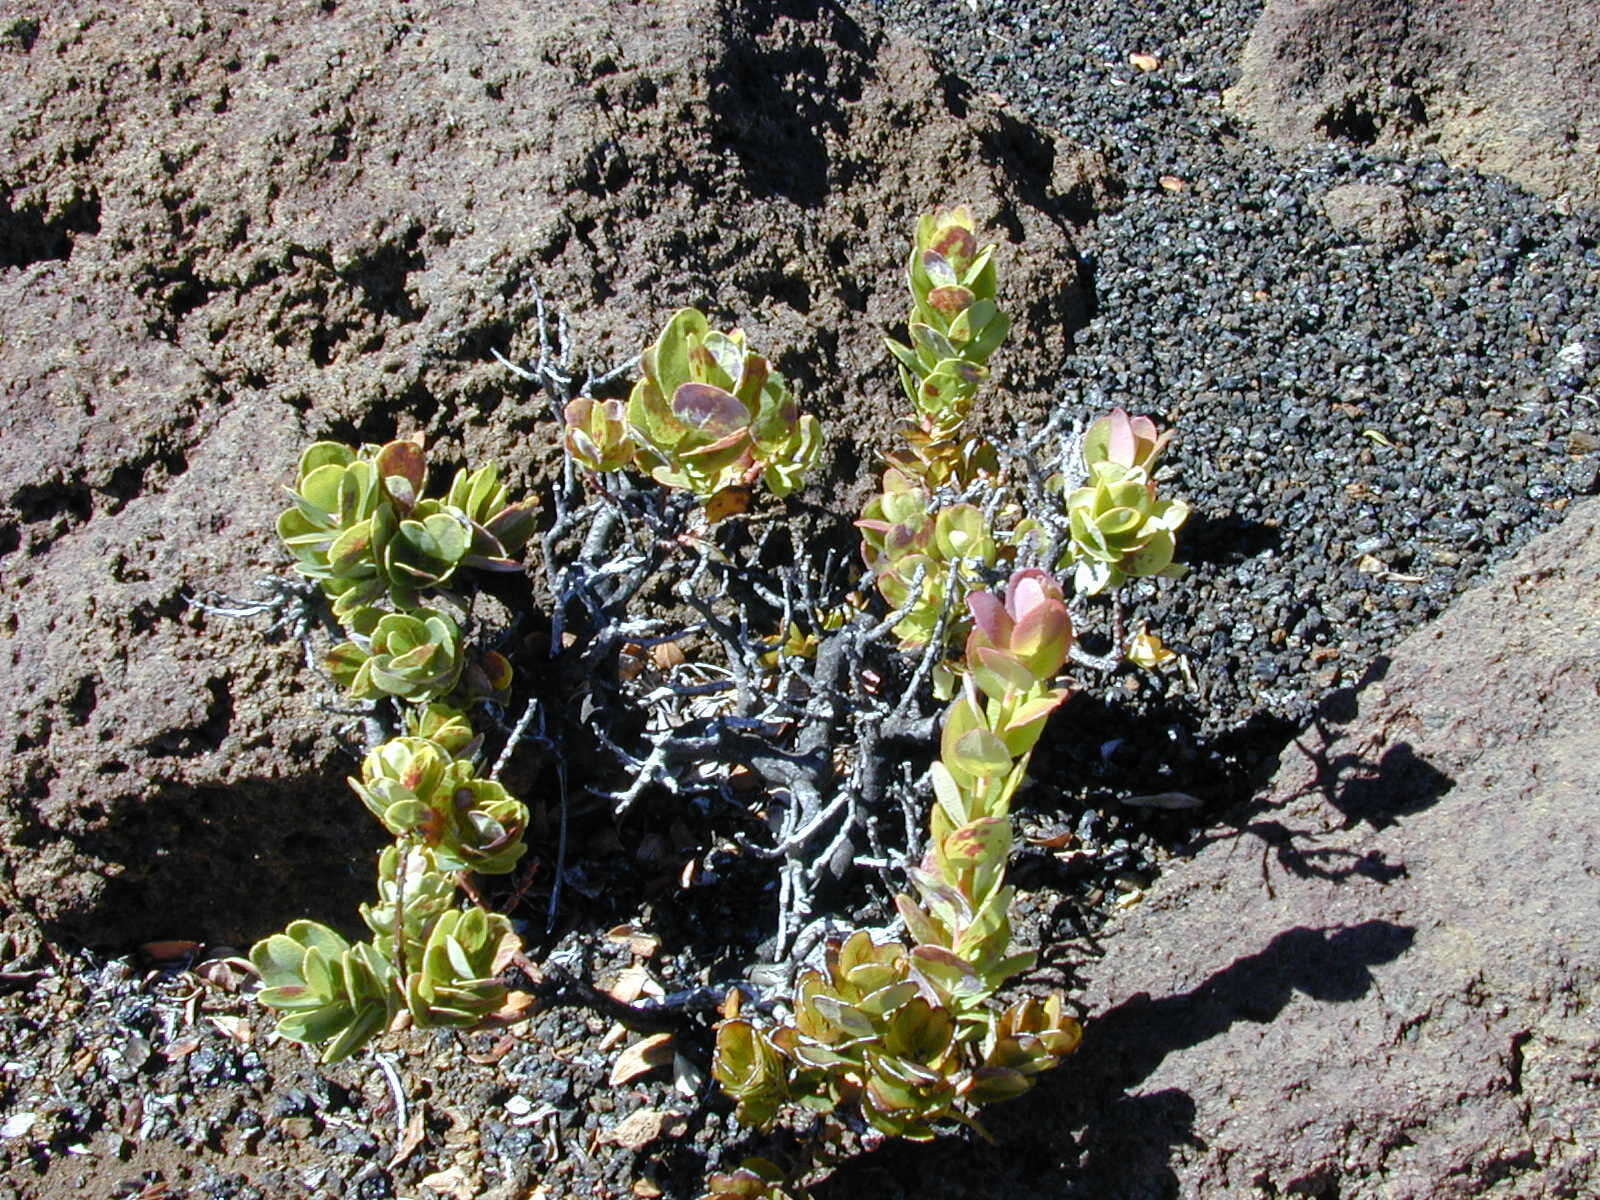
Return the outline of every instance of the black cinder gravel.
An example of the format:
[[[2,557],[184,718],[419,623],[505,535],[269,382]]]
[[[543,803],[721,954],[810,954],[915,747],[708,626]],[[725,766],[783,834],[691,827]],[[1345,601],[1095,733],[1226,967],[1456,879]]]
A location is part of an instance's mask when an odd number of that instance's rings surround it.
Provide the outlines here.
[[[1090,411],[1114,404],[1170,422],[1178,431],[1166,487],[1195,506],[1179,548],[1193,572],[1182,582],[1140,589],[1136,609],[1173,648],[1188,651],[1196,678],[1143,676],[1100,711],[1107,739],[1123,736],[1132,764],[1118,770],[1115,751],[1075,764],[1115,791],[1156,786],[1149,763],[1162,763],[1167,784],[1234,796],[1328,692],[1382,672],[1382,654],[1600,482],[1600,220],[1564,214],[1507,183],[1430,161],[1404,161],[1336,141],[1284,157],[1254,143],[1221,103],[1260,4],[1215,2],[864,0],[856,11],[904,30],[942,53],[950,71],[1105,159],[1120,200],[1093,214],[1078,236],[1094,289],[1094,314],[1061,369],[1062,400]],[[1411,232],[1381,245],[1335,229],[1323,212],[1325,193],[1348,182],[1385,185],[1405,203]],[[1155,57],[1156,70],[1140,70],[1133,54]],[[1188,710],[1177,731],[1160,715]]]

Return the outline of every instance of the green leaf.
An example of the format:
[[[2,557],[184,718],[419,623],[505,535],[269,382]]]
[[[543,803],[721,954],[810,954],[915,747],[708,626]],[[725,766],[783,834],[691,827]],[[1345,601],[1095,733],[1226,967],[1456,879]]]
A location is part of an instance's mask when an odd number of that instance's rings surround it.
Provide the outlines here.
[[[695,308],[685,308],[677,311],[660,334],[654,348],[653,363],[657,385],[665,396],[673,394],[680,385],[696,378],[690,362],[691,347],[704,341],[709,327],[705,315]]]
[[[336,1007],[324,1007],[310,1011],[289,1013],[279,1018],[276,1029],[280,1036],[288,1040],[311,1045],[321,1044],[339,1035],[351,1026],[351,1014],[343,1005]]]
[[[884,1038],[884,1046],[892,1055],[918,1063],[928,1063],[944,1054],[954,1036],[956,1023],[952,1014],[944,1008],[935,1008],[925,997],[918,995],[906,1003],[893,1014]]]
[[[345,466],[330,464],[315,468],[301,480],[295,499],[298,509],[314,522],[325,525],[333,522],[340,507],[340,489],[346,475]]]
[[[1019,1071],[1007,1067],[983,1066],[973,1071],[967,1086],[966,1097],[971,1103],[983,1105],[1015,1098],[1028,1090],[1032,1085],[1031,1081]]]
[[[346,444],[328,441],[321,441],[312,444],[303,452],[299,462],[297,476],[302,481],[313,472],[322,467],[330,464],[341,469],[355,461],[356,453]]]
[[[321,1056],[321,1063],[329,1064],[343,1060],[358,1050],[384,1029],[387,1014],[384,1009],[373,1006],[362,1010],[328,1045]]]
[[[968,666],[973,680],[986,696],[999,703],[1028,691],[1037,685],[1037,679],[1014,654],[991,647],[975,647],[969,659]]]
[[[958,769],[976,778],[999,777],[1007,773],[1012,765],[1013,757],[1003,741],[988,729],[976,729],[963,734],[955,743],[953,759],[946,764],[954,770]]]
[[[949,820],[952,827],[960,827],[974,816],[969,798],[963,791],[948,768],[942,762],[936,761],[929,768],[937,803]]]
[[[249,958],[267,988],[279,988],[302,985],[303,981],[301,966],[305,951],[304,946],[282,933],[273,935],[253,946]]]
[[[301,919],[290,923],[286,931],[289,937],[307,947],[317,949],[329,960],[339,959],[349,947],[348,941],[330,928],[313,921]]]
[[[1175,540],[1169,531],[1163,529],[1157,531],[1142,547],[1123,557],[1119,565],[1127,574],[1140,577],[1158,574],[1171,565],[1175,552]]]
[[[1008,750],[1014,758],[1019,758],[1028,753],[1036,744],[1051,715],[1068,694],[1063,690],[1057,690],[1026,702],[1010,713],[1000,734]]]
[[[699,369],[692,372],[692,378],[731,393],[744,382],[743,377],[747,367],[746,349],[742,342],[720,331],[707,328],[701,343],[705,354],[695,356],[695,364]]]
[[[810,1005],[820,1017],[853,1038],[865,1038],[874,1036],[875,1028],[870,1018],[856,1007],[846,1004],[831,996],[820,994],[811,998]]]
[[[898,1009],[917,995],[917,985],[910,981],[900,981],[879,988],[867,994],[858,1002],[857,1007],[866,1014],[879,1017]]]
[[[949,860],[958,867],[968,867],[987,861],[998,861],[1003,863],[1011,848],[1012,834],[1009,818],[982,817],[958,829],[945,839],[944,851]]]

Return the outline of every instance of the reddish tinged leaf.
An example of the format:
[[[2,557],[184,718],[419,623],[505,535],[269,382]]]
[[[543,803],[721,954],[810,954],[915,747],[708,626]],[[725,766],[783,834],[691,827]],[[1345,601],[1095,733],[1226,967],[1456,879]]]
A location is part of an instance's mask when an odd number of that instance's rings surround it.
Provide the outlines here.
[[[524,544],[533,531],[536,521],[537,502],[530,500],[510,505],[491,518],[484,529],[506,550],[514,550]]]
[[[708,437],[718,439],[742,432],[747,428],[750,418],[749,410],[731,393],[709,384],[699,383],[687,383],[680,386],[673,395],[672,414],[681,422]]]
[[[346,573],[369,555],[372,541],[372,521],[368,519],[352,526],[338,537],[328,551],[329,563],[334,572],[340,574]]]
[[[966,287],[957,285],[951,286],[946,285],[932,289],[928,296],[928,302],[935,310],[948,317],[953,317],[968,308],[974,300],[974,293]]]
[[[949,225],[930,244],[929,249],[937,253],[954,263],[965,262],[977,253],[977,241],[973,231],[959,225]]]
[[[968,594],[967,601],[976,625],[975,633],[981,632],[983,644],[999,648],[1008,647],[1011,641],[1012,620],[1004,605],[993,593],[986,591],[976,591]]]
[[[679,457],[685,459],[706,458],[735,448],[748,441],[748,430],[740,428],[718,438],[708,444],[681,451]]]
[[[701,341],[692,346],[688,354],[688,360],[691,370],[699,367],[699,373],[704,373],[709,368],[717,366],[717,358],[710,348]]]
[[[427,771],[428,764],[421,754],[413,756],[399,776],[398,782],[409,791],[416,792]]]
[[[398,440],[386,444],[378,454],[376,464],[390,494],[404,508],[409,509],[421,495],[426,475],[426,456],[421,446],[409,440]]]
[[[496,691],[502,691],[510,686],[513,673],[511,665],[504,655],[494,651],[487,651],[481,657],[478,665],[485,675],[490,689]]]
[[[1015,655],[1003,650],[975,644],[977,635],[975,631],[968,643],[968,663],[972,678],[986,697],[1000,702],[1015,694],[1027,692],[1037,681]]]
[[[1132,466],[1137,444],[1128,414],[1122,409],[1118,408],[1113,410],[1109,417],[1108,444],[1108,456],[1111,461]]]

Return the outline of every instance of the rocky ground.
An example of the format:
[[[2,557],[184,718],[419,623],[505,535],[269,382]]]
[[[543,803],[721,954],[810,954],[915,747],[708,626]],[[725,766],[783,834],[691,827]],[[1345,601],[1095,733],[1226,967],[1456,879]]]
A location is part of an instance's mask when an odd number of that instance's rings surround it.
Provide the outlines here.
[[[270,526],[299,446],[318,436],[377,439],[421,429],[447,461],[499,457],[524,489],[545,481],[556,443],[541,400],[491,359],[536,354],[534,285],[568,315],[581,363],[623,360],[677,303],[696,302],[745,323],[834,431],[822,481],[801,499],[819,526],[854,514],[893,385],[878,340],[902,307],[896,264],[910,215],[939,200],[967,199],[999,230],[1017,323],[992,420],[1117,403],[1177,427],[1170,488],[1195,504],[1182,544],[1190,578],[1136,594],[1137,614],[1184,656],[1187,669],[1085,680],[1040,753],[1025,810],[1019,927],[1056,979],[1086,986],[1112,1040],[1145,1037],[1117,1071],[1087,1043],[1082,1093],[1153,1137],[1133,1145],[1074,1100],[1073,1065],[1016,1107],[996,1153],[967,1138],[859,1159],[830,1184],[835,1194],[1014,1191],[1024,1195],[1426,1195],[1435,1152],[1413,1177],[1333,1136],[1244,1168],[1266,1124],[1211,1124],[1202,1070],[1096,966],[1151,957],[1171,974],[1128,972],[1182,1025],[1231,1026],[1308,1018],[1287,994],[1359,998],[1380,963],[1405,972],[1411,939],[1297,942],[1276,957],[1241,935],[1244,986],[1209,954],[1172,960],[1173,947],[1225,941],[1221,925],[1142,926],[1146,890],[1175,854],[1208,864],[1156,891],[1158,913],[1234,886],[1206,829],[1263,783],[1316,707],[1375,680],[1395,646],[1600,484],[1600,229],[1591,215],[1431,158],[1427,146],[1348,136],[1296,150],[1266,150],[1224,100],[1258,11],[1254,4],[940,3],[608,3],[577,19],[557,5],[346,2],[278,9],[76,3],[5,18],[0,48],[7,135],[1,158],[0,684],[15,707],[0,748],[6,953],[0,956],[0,1196],[695,1195],[707,1169],[751,1147],[705,1082],[710,1032],[686,1026],[652,1060],[626,1054],[642,1038],[581,1007],[546,1011],[510,1035],[402,1035],[371,1057],[328,1069],[272,1037],[229,953],[300,915],[346,925],[368,890],[372,825],[342,787],[351,760],[292,639],[188,608],[185,594],[240,593],[283,562]],[[546,881],[522,912],[538,950],[612,987],[625,977],[670,989],[728,978],[759,951],[766,900],[750,872],[723,886],[678,887],[685,864],[711,862],[717,828],[665,808],[619,827],[581,809],[560,926],[540,942]],[[1582,1195],[1581,1172],[1537,1176],[1514,1149],[1463,1179],[1506,1195]],[[1543,1061],[1582,1079],[1588,1034],[1488,1023],[1495,1039],[1552,1049]],[[1383,876],[1406,842],[1326,846]],[[1337,920],[1415,927],[1407,912],[1349,910]],[[1175,812],[1126,800],[1178,790],[1201,803]],[[1429,770],[1464,778],[1475,759],[1432,756]],[[507,782],[548,786],[530,759]],[[1590,983],[1568,978],[1572,1020]],[[1253,888],[1264,852],[1239,854]]]

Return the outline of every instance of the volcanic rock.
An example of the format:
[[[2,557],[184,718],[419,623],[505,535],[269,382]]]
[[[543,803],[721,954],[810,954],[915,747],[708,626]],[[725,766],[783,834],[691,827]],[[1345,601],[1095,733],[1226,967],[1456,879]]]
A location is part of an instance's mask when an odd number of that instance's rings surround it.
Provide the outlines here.
[[[1588,207],[1600,206],[1600,32],[1600,0],[1530,0],[1511,9],[1495,0],[1269,0],[1243,52],[1238,82],[1226,99],[1271,146],[1286,149],[1324,138],[1346,139],[1357,144],[1437,153],[1452,163],[1501,174],[1544,197],[1564,197]]]
[[[1119,1197],[1272,1194],[1391,1199],[1593,1195],[1600,1184],[1593,1148],[1600,1133],[1600,1098],[1586,1085],[1600,1067],[1600,924],[1600,823],[1591,800],[1600,755],[1600,504],[1587,502],[1373,670],[1362,687],[1329,698],[1317,723],[1292,746],[1270,787],[1107,932],[1108,954],[1093,965],[1085,1000],[1094,1014],[1074,1070],[1081,1103],[1084,1195]]]

